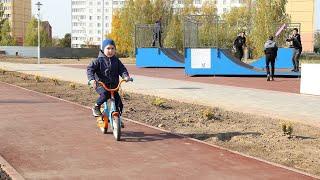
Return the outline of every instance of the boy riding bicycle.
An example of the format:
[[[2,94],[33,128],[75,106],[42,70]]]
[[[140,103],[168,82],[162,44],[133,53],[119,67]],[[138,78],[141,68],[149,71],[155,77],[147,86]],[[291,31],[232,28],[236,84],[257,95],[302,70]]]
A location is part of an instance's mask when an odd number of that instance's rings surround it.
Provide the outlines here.
[[[102,49],[99,53],[98,58],[92,61],[87,67],[87,76],[90,84],[96,91],[100,95],[95,104],[92,108],[93,114],[95,117],[103,115],[100,110],[101,105],[108,100],[111,96],[110,92],[107,91],[101,86],[97,83],[98,81],[102,82],[110,88],[116,88],[119,82],[119,76],[121,76],[124,80],[128,81],[130,79],[129,74],[126,68],[119,59],[115,56],[116,52],[116,46],[114,41],[110,39],[103,40]],[[117,91],[114,95],[115,97],[115,102],[117,110],[120,114],[122,113],[123,105],[120,97]]]

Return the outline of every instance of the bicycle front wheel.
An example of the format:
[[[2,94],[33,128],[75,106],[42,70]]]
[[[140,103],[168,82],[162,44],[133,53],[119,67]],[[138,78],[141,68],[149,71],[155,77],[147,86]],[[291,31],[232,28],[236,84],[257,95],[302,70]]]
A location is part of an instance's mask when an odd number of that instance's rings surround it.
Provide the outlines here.
[[[121,130],[120,119],[118,115],[114,115],[116,116],[113,116],[113,134],[116,140],[119,141],[121,136]]]

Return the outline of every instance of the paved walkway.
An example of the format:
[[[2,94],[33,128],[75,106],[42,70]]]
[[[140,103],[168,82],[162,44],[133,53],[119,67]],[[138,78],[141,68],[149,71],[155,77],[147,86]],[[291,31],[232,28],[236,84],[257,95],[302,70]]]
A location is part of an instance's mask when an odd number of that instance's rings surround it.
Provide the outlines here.
[[[132,74],[135,83],[127,83],[125,89],[128,91],[138,93],[163,97],[191,103],[197,103],[210,106],[219,106],[229,110],[244,112],[263,115],[294,121],[298,121],[315,126],[320,127],[320,96],[315,96],[273,91],[257,89],[237,87],[219,85],[186,81],[149,77]],[[53,77],[69,81],[73,81],[84,84],[87,84],[86,70],[84,69],[65,67],[61,65],[45,65],[23,64],[13,64],[0,62],[0,68],[27,73],[36,74],[48,77]]]
[[[290,170],[236,154],[185,138],[177,136],[130,122],[126,123],[126,128],[123,133],[123,138],[122,142],[116,142],[111,134],[103,135],[95,126],[95,121],[88,108],[24,89],[2,83],[0,83],[0,155],[26,179],[140,179],[211,179],[235,179],[239,180],[244,179],[292,179],[315,179],[313,178]]]
[[[295,93],[300,94],[300,77],[276,77],[275,81],[269,82],[266,81],[266,77],[236,77],[214,76],[186,76],[184,68],[139,68],[134,65],[127,65],[126,67],[131,74],[152,77],[158,78],[162,78],[195,82],[228,86],[250,88],[268,90],[284,92]],[[83,65],[77,64],[79,65],[63,65],[66,67],[72,67],[84,69],[88,66],[87,65]]]

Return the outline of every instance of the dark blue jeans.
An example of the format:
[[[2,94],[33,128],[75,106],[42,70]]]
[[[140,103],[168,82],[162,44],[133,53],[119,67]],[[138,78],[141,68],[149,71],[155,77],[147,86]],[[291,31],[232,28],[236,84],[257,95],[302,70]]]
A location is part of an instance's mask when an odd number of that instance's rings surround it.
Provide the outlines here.
[[[96,102],[97,105],[100,106],[109,99],[111,98],[111,93],[105,90],[102,86],[98,86],[96,90],[96,92],[100,95]],[[118,112],[121,114],[123,109],[123,105],[122,101],[118,92],[115,92],[114,96],[115,100],[116,107]]]
[[[294,53],[292,58],[293,68],[295,70],[299,71],[299,60],[302,50],[303,49],[294,49]]]
[[[270,69],[269,64],[271,64],[271,77],[274,77],[275,66],[275,62],[276,56],[273,54],[266,54],[266,69],[267,75],[270,75]]]

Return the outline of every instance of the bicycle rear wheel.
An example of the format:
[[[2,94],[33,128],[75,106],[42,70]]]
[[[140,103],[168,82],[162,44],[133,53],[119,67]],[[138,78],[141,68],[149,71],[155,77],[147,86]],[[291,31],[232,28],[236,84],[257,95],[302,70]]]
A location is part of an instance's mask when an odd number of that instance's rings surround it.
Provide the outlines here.
[[[121,136],[121,130],[120,119],[118,115],[114,115],[116,116],[113,116],[113,134],[116,140],[119,141]]]

